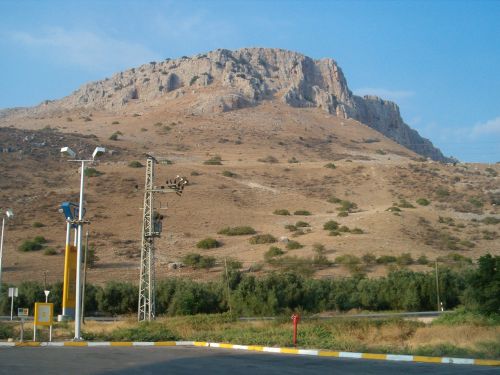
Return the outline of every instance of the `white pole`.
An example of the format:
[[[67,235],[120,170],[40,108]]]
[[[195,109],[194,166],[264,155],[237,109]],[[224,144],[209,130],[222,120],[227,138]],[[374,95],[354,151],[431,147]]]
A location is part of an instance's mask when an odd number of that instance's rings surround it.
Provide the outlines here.
[[[36,341],[36,324],[34,321],[33,328],[33,341]]]
[[[3,247],[4,231],[5,221],[5,217],[3,217],[2,220],[2,227],[0,243],[0,293],[1,291],[1,285],[2,267],[2,263]]]
[[[78,216],[79,221],[78,225],[77,236],[77,257],[76,280],[76,298],[75,321],[75,334],[74,339],[79,340],[81,339],[81,273],[82,247],[81,249],[82,241],[82,227],[81,223],[83,211],[83,204],[84,182],[84,176],[85,162],[81,160],[81,171],[80,192],[80,196]]]
[[[10,319],[12,322],[13,318],[13,307],[14,293],[13,291],[11,298],[11,310]]]
[[[52,342],[52,325],[51,323],[49,330],[49,342]]]

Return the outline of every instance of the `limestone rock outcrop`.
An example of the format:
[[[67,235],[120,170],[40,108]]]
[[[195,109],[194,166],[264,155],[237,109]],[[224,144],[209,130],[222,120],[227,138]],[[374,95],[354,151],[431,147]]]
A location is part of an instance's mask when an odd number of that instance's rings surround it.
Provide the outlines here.
[[[336,116],[355,119],[373,128],[406,147],[424,156],[440,161],[448,160],[430,141],[422,137],[402,120],[398,107],[395,103],[372,96],[360,97],[352,94],[340,67],[333,59],[325,59],[315,60],[299,53],[280,49],[258,48],[245,48],[233,51],[221,49],[194,56],[148,63],[116,74],[110,78],[86,84],[70,95],[60,100],[47,102],[39,106],[38,110],[86,108],[108,110],[119,110],[132,103],[166,103],[183,95],[187,92],[211,86],[212,90],[200,90],[190,109],[194,114],[228,111],[256,105],[263,100],[275,98],[282,101],[293,107],[316,107]]]

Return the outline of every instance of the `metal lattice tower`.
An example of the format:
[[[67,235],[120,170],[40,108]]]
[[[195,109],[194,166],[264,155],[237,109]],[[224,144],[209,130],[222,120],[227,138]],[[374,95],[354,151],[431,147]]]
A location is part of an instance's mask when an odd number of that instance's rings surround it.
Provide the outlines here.
[[[160,234],[154,232],[153,223],[154,191],[154,164],[158,162],[154,158],[148,155],[146,167],[146,174],[144,195],[143,212],[142,242],[141,249],[140,274],[139,296],[138,317],[138,321],[150,320],[154,319],[155,313],[155,300],[154,295],[155,291],[154,282],[154,262],[155,258],[154,249],[154,237]]]
[[[184,187],[188,182],[187,180],[178,176],[173,180],[167,181],[167,186],[162,186],[158,188],[154,185],[154,165],[158,163],[157,159],[151,155],[147,155],[143,211],[142,243],[141,248],[140,275],[138,310],[138,321],[149,321],[155,319],[155,254],[154,239],[161,236],[162,226],[161,221],[163,218],[154,207],[154,194],[159,193],[174,192],[178,195],[181,195]]]

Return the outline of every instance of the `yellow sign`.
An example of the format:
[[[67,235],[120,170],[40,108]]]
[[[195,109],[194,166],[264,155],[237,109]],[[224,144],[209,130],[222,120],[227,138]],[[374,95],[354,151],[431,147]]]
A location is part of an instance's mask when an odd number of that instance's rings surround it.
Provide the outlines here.
[[[41,303],[37,302],[36,304],[35,302],[35,307],[34,324],[37,326],[51,326],[53,321],[53,303]]]
[[[63,311],[67,309],[74,309],[76,301],[76,277],[77,255],[77,250],[75,246],[66,246],[65,257],[63,295],[63,299],[62,303]]]

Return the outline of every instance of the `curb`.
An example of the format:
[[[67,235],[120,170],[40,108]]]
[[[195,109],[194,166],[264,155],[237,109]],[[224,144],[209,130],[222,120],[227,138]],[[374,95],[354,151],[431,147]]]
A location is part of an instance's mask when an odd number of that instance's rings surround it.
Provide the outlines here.
[[[269,347],[254,345],[242,345],[223,343],[218,343],[191,341],[136,342],[102,342],[80,341],[67,341],[63,342],[0,342],[0,348],[5,347],[127,347],[150,346],[164,347],[179,346],[186,346],[205,347],[227,349],[242,350],[280,354],[306,355],[311,356],[332,357],[356,359],[361,359],[429,363],[453,364],[464,365],[500,366],[500,360],[474,359],[467,358],[439,357],[387,354],[363,353],[352,352],[332,351],[313,349],[303,349],[289,348]]]

